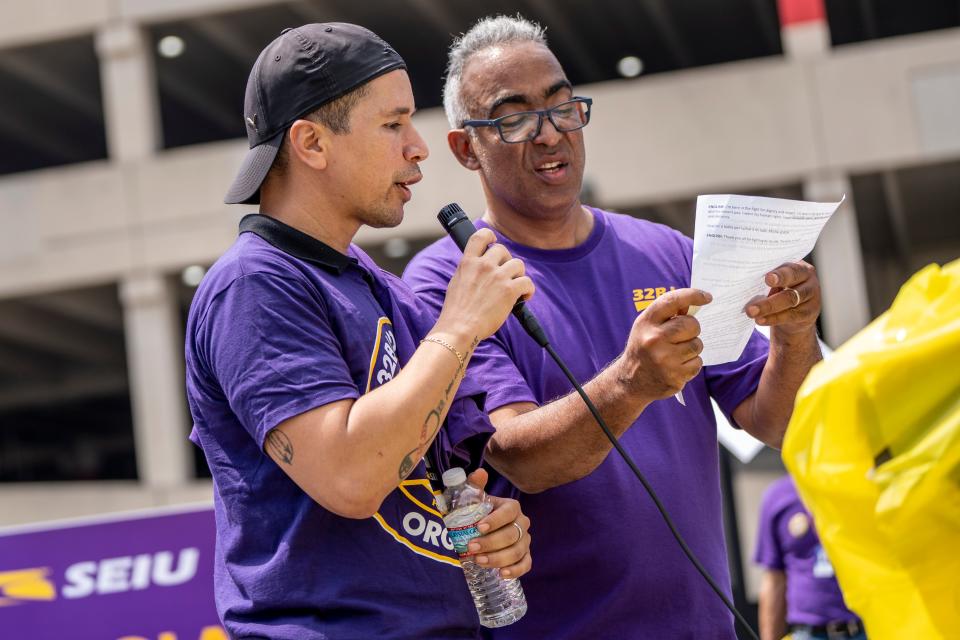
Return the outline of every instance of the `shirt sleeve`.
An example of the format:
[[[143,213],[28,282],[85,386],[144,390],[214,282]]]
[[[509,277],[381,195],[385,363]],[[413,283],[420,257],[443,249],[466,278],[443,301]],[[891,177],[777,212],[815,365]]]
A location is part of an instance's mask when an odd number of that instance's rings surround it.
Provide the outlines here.
[[[501,330],[480,343],[477,348],[468,368],[468,372],[480,382],[487,392],[486,408],[490,412],[510,404],[521,403],[531,403],[539,405],[534,392],[512,358],[501,328]],[[507,322],[518,322],[514,317],[508,317]]]
[[[323,300],[305,283],[273,274],[255,273],[239,277],[214,300],[197,331],[197,342],[207,366],[218,382],[234,413],[261,448],[268,433],[285,420],[317,407],[340,400],[360,397],[342,353],[340,343],[331,327]]]
[[[761,506],[756,546],[754,554],[754,562],[769,569],[778,570],[784,570],[783,552],[777,534],[777,527],[780,510],[772,490],[768,490],[764,496]]]
[[[769,340],[758,331],[754,330],[740,358],[733,362],[705,367],[706,383],[711,394],[732,426],[739,427],[733,417],[733,411],[745,400],[757,390],[763,369],[767,361],[769,350]]]
[[[434,321],[438,318],[442,309],[447,285],[455,267],[421,255],[414,258],[403,272],[402,280],[414,293],[427,310]],[[445,275],[445,268],[451,269],[451,275]]]

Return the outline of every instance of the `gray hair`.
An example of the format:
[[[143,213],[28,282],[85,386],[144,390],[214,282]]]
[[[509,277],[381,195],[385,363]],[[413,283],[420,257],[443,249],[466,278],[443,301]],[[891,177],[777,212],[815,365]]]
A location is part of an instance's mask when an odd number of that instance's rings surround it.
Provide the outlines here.
[[[459,128],[469,115],[463,102],[461,92],[461,80],[464,67],[471,57],[486,48],[505,43],[520,42],[531,42],[547,46],[545,29],[538,24],[525,19],[518,14],[515,18],[502,15],[483,18],[464,34],[454,39],[449,52],[443,95],[444,109],[451,128]]]

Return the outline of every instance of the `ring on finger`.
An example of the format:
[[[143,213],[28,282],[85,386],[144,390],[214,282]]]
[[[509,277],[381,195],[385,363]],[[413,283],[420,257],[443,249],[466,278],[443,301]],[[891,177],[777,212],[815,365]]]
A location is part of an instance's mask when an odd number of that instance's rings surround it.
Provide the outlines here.
[[[511,524],[517,529],[518,535],[517,540],[513,543],[515,544],[520,542],[520,541],[523,537],[524,533],[522,528],[520,524],[515,521]]]
[[[801,302],[801,298],[800,293],[796,290],[790,287],[783,287],[783,291],[792,293],[795,297],[795,301],[791,306],[791,308],[796,308]]]

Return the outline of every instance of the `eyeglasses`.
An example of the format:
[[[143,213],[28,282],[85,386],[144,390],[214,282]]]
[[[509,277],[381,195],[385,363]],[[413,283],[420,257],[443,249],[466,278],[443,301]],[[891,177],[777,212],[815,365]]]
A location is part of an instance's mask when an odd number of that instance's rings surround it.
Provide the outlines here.
[[[463,122],[462,127],[496,127],[504,143],[521,143],[534,140],[540,133],[545,115],[559,132],[569,132],[579,130],[589,123],[592,98],[575,97],[570,100],[548,109],[514,113],[490,120],[468,120]]]

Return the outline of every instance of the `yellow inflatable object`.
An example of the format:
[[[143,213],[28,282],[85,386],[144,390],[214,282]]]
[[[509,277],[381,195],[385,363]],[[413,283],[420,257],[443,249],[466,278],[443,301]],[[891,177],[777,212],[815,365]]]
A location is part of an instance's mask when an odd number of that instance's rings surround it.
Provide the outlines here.
[[[902,288],[890,309],[813,369],[800,390],[781,453],[804,502],[813,515],[849,607],[863,618],[869,640],[913,638],[960,638],[960,263],[959,259],[942,268],[932,264],[914,275]]]

